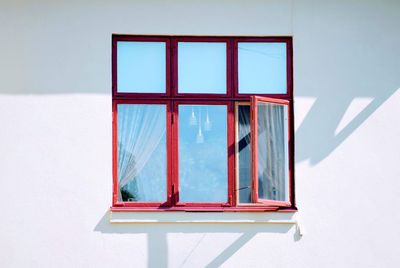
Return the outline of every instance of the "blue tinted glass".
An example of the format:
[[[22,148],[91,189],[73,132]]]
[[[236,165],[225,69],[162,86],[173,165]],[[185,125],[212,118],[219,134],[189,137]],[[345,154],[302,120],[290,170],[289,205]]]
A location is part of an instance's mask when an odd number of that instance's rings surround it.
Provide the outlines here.
[[[165,42],[117,42],[117,76],[118,92],[154,93],[166,93],[166,46]]]
[[[166,109],[165,105],[136,104],[118,104],[118,175],[119,197],[119,201],[150,201],[161,202],[166,200],[166,173],[167,169],[166,152]]]
[[[225,105],[179,105],[179,172],[180,202],[227,202],[227,184],[228,180],[227,173],[227,109]]]
[[[186,42],[178,42],[178,93],[209,93],[226,94],[226,83],[227,77],[226,72],[226,43]]]
[[[272,93],[281,94],[288,92],[287,91],[286,60],[286,43],[254,43],[238,42],[238,65],[239,93],[264,94]]]

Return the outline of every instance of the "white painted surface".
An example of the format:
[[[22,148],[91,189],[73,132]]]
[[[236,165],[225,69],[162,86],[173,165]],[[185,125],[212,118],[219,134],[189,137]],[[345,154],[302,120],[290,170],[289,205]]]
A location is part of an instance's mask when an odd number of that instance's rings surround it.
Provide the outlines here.
[[[0,2],[0,205],[2,216],[0,227],[0,267],[7,267],[244,267],[398,267],[400,262],[399,236],[400,179],[400,126],[398,117],[400,113],[400,1],[284,1],[221,1],[104,1],[20,1]],[[302,237],[294,225],[286,224],[109,224],[107,211],[111,201],[111,76],[110,53],[111,33],[143,34],[260,35],[294,35],[295,99],[296,119],[302,120],[296,131],[296,188],[299,220],[307,231]],[[349,106],[356,98],[369,98],[373,101],[335,135],[335,131]]]

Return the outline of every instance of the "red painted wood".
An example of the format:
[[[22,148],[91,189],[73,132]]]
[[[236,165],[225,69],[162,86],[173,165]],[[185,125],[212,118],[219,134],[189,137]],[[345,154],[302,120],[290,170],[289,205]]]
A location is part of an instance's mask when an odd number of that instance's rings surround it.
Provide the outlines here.
[[[112,87],[113,97],[130,98],[137,98],[146,97],[150,98],[159,97],[165,97],[170,96],[171,92],[171,77],[170,73],[171,63],[171,51],[170,38],[166,37],[158,36],[139,36],[117,35],[113,35],[112,38]],[[136,93],[118,92],[117,63],[117,44],[119,41],[132,42],[165,42],[166,44],[166,93]]]
[[[292,37],[239,37],[233,39],[233,68],[234,90],[235,88],[234,95],[236,97],[250,97],[254,95],[263,96],[267,96],[273,98],[287,99],[291,99],[293,95],[292,96],[293,88],[293,69],[292,64],[293,60],[292,49]],[[266,43],[270,42],[271,43],[286,43],[287,65],[287,94],[247,94],[239,93],[238,78],[238,42],[259,42]]]
[[[174,207],[177,203],[179,199],[179,184],[178,177],[179,173],[178,148],[178,112],[176,102],[173,102],[171,106],[172,107],[174,120],[172,127],[172,141],[171,139],[172,147],[172,153],[171,157],[172,161],[171,165],[172,169],[172,183],[171,188],[173,185],[173,199],[172,204]]]
[[[113,188],[112,211],[228,211],[232,212],[241,211],[274,211],[291,212],[296,211],[295,202],[294,179],[294,159],[293,94],[293,60],[292,37],[252,37],[182,36],[112,35],[112,58],[113,134],[112,138],[113,146]],[[236,101],[249,101],[252,97],[252,103],[264,101],[288,105],[289,117],[289,148],[290,204],[278,201],[269,200],[265,201],[258,198],[258,190],[257,180],[253,180],[253,204],[238,204],[236,199],[235,183],[235,123],[234,106]],[[165,104],[167,108],[167,197],[165,203],[151,202],[118,202],[118,184],[117,107],[117,103],[146,104]],[[227,119],[228,129],[227,133],[228,155],[227,161],[228,167],[228,199],[226,203],[180,203],[179,199],[178,114],[178,104],[205,104],[209,105],[218,104],[227,105],[228,111]],[[176,45],[178,41],[195,42],[227,42],[227,94],[178,94],[177,89],[177,52]],[[257,98],[250,94],[239,94],[238,89],[237,42],[287,42],[287,94],[265,94]],[[166,94],[150,93],[117,93],[117,41],[133,41],[166,42],[166,74],[167,90]],[[251,112],[251,121],[257,123],[256,105],[252,104],[256,110]],[[252,156],[252,166],[256,163],[257,155]],[[252,133],[254,133],[256,124],[252,123]],[[252,169],[253,178],[256,171]]]
[[[230,102],[228,105],[228,119],[227,132],[228,138],[227,136],[228,154],[228,206],[235,206],[236,204],[235,191],[236,187],[235,170],[235,154],[236,156],[235,147],[235,119],[234,102]]]
[[[174,144],[174,164],[173,162],[174,170],[174,180],[177,193],[175,206],[183,207],[203,207],[232,206],[232,203],[229,202],[229,196],[233,195],[233,188],[232,181],[234,174],[232,174],[234,171],[234,162],[232,162],[232,156],[230,159],[230,152],[229,145],[227,149],[228,181],[227,194],[228,198],[227,202],[221,203],[205,202],[186,202],[184,203],[179,201],[179,138],[179,131],[178,120],[174,120],[174,136],[173,140]],[[230,131],[229,127],[233,127],[230,117],[230,115],[233,111],[232,105],[230,102],[224,101],[220,99],[212,102],[197,100],[187,100],[174,101],[174,110],[177,118],[179,118],[179,105],[227,105],[227,145],[233,144],[234,147],[234,132]]]
[[[250,117],[251,131],[251,175],[252,181],[251,185],[252,189],[252,195],[251,195],[253,204],[258,202],[258,152],[257,148],[258,140],[258,132],[257,123],[258,121],[257,114],[258,108],[257,110],[256,100],[254,96],[251,99],[250,111],[251,115]]]
[[[172,96],[177,97],[181,97],[202,98],[206,97],[213,98],[229,97],[232,96],[232,60],[232,52],[231,43],[229,38],[219,37],[211,37],[207,38],[201,37],[177,37],[172,39],[172,48],[173,52],[172,69],[172,77],[173,83],[172,92],[173,90]],[[178,84],[178,42],[210,42],[208,43],[217,42],[222,42],[226,43],[226,68],[227,73],[226,82],[227,91],[226,94],[194,93],[179,93],[178,90],[179,85]]]
[[[270,98],[268,97],[252,96],[251,101],[251,126],[252,134],[251,138],[252,160],[252,181],[253,189],[256,193],[253,192],[253,202],[261,205],[268,206],[291,207],[293,198],[292,193],[292,178],[293,174],[292,169],[292,161],[293,155],[291,155],[291,132],[292,126],[290,113],[290,102],[287,100]],[[268,200],[259,198],[258,193],[258,127],[258,103],[272,103],[277,104],[284,105],[288,106],[288,146],[289,150],[288,155],[289,163],[289,186],[289,200],[287,203],[286,201]]]
[[[170,187],[172,179],[171,174],[172,167],[171,166],[171,161],[169,156],[171,152],[171,145],[169,141],[171,140],[171,115],[170,111],[171,107],[170,102],[163,100],[126,100],[114,99],[113,102],[113,207],[163,207],[172,205]],[[162,104],[166,105],[166,117],[167,153],[167,179],[166,185],[167,183],[166,202],[126,202],[118,201],[118,139],[118,115],[118,104]]]
[[[112,167],[113,177],[113,184],[112,199],[112,203],[114,207],[117,204],[118,200],[118,174],[117,176],[118,170],[118,153],[117,132],[117,103],[113,101],[112,106],[112,153],[113,163]]]
[[[185,212],[264,212],[269,211],[285,213],[292,213],[297,211],[297,208],[293,207],[288,208],[286,207],[268,207],[257,205],[251,206],[247,206],[225,207],[176,207],[178,206],[170,207],[111,207],[110,210],[114,212],[161,212],[159,211],[168,212],[174,212],[178,211]]]

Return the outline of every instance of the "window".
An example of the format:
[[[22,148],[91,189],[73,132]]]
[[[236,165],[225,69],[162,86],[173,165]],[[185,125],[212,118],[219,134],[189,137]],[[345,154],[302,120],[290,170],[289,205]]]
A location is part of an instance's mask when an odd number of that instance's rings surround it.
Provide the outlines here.
[[[266,211],[295,209],[294,186],[294,161],[292,79],[292,37],[213,37],[113,35],[112,42],[113,143],[113,210],[140,210],[144,211],[171,210],[196,211]]]

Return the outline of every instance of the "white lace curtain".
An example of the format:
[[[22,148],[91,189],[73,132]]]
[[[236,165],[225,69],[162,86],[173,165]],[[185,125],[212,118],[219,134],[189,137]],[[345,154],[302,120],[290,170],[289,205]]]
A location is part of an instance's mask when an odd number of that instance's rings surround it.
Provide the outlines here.
[[[285,127],[285,107],[281,105],[271,104],[259,104],[258,109],[258,172],[259,198],[271,200],[287,200],[287,180],[286,175],[287,163],[285,142],[287,142],[284,135],[287,135]],[[246,113],[244,109],[239,109],[239,121],[243,122],[239,128],[239,141],[245,140],[245,144],[250,144],[250,114]]]
[[[118,107],[118,174],[119,198],[121,201],[121,189],[129,183],[133,181],[137,178],[164,136],[166,131],[166,109],[165,105],[133,104],[120,104]]]
[[[286,149],[285,142],[286,142],[285,135],[287,135],[285,127],[285,108],[283,105],[269,104],[262,104],[258,106],[258,170],[259,184],[259,197],[271,200],[279,200],[283,201],[287,199],[286,193],[287,183],[286,173],[287,165]]]

